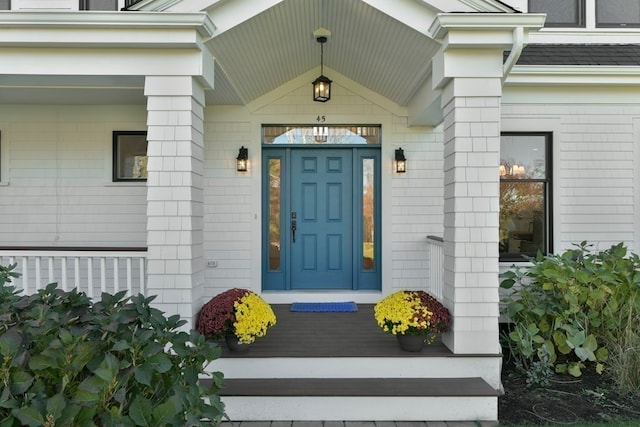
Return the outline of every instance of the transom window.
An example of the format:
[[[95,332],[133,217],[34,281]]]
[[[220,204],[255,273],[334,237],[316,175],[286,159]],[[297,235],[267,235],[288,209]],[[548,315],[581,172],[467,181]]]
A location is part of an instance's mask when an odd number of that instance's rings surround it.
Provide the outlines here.
[[[551,133],[503,133],[501,137],[500,159],[500,205],[499,228],[500,240],[499,251],[501,260],[521,260],[522,255],[535,256],[538,251],[545,253],[551,252],[550,242],[551,230],[550,216],[551,196],[551,174],[550,159]]]
[[[79,10],[85,10],[100,11],[98,10],[107,11],[114,11],[118,10],[118,0],[80,0]]]
[[[147,133],[144,131],[113,131],[113,181],[146,181],[147,177]]]
[[[380,144],[380,126],[328,125],[324,126],[306,125],[296,125],[292,126],[280,125],[263,125],[262,130],[262,143],[267,145],[276,144],[301,145],[324,144],[357,145],[375,145]]]

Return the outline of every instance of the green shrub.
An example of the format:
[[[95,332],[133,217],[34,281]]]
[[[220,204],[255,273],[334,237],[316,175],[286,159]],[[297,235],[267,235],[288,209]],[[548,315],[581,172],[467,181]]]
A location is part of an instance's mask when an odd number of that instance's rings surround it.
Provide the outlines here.
[[[559,255],[539,255],[530,259],[532,266],[515,268],[503,274],[502,288],[511,289],[511,293],[506,300],[505,313],[513,323],[513,327],[504,340],[519,364],[526,370],[530,370],[535,362],[547,361],[554,367],[556,372],[580,376],[587,366],[593,366],[597,372],[601,373],[613,347],[611,343],[620,342],[621,332],[630,327],[638,333],[637,313],[640,313],[640,260],[636,254],[629,254],[621,243],[599,252],[592,252],[586,241]]]
[[[207,390],[199,383],[199,377],[208,363],[221,355],[220,347],[196,332],[188,333],[177,330],[185,323],[176,316],[167,317],[149,304],[153,299],[141,295],[124,299],[124,292],[111,295],[103,293],[101,301],[93,303],[84,293],[62,291],[52,284],[32,295],[19,296],[13,287],[7,285],[14,266],[0,268],[0,353],[2,360],[0,371],[0,426],[194,426],[219,424],[223,416],[224,408],[217,394],[223,379],[221,373],[214,373],[211,389]]]

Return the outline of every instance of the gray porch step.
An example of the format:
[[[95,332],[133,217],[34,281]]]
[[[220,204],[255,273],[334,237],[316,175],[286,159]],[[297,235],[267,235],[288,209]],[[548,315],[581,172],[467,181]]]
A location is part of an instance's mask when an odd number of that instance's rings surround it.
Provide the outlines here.
[[[225,379],[224,388],[220,391],[220,396],[497,396],[497,392],[480,378],[293,378],[285,379]],[[208,380],[201,380],[203,383]]]

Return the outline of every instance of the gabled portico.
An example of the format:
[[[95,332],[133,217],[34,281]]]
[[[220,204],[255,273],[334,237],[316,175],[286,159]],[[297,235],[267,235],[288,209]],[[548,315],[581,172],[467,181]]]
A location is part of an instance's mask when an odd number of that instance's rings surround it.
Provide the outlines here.
[[[96,168],[104,173],[90,182],[53,183],[58,192],[86,185],[99,197],[115,193],[129,201],[118,218],[128,218],[145,232],[136,247],[147,247],[145,290],[163,311],[193,321],[203,303],[226,288],[241,287],[263,293],[262,238],[266,213],[261,201],[265,168],[262,125],[284,124],[297,126],[357,124],[381,129],[382,139],[372,158],[378,159],[380,210],[377,255],[381,286],[360,293],[314,288],[296,294],[264,291],[264,298],[276,304],[298,298],[321,301],[346,298],[369,304],[400,288],[428,289],[432,285],[425,240],[427,235],[440,235],[444,241],[444,302],[453,315],[453,330],[443,338],[442,357],[424,364],[418,377],[429,377],[427,366],[442,366],[459,356],[451,365],[499,390],[500,350],[498,339],[498,160],[502,84],[530,31],[542,26],[543,16],[518,14],[498,1],[325,0],[253,2],[249,1],[144,0],[131,7],[138,11],[89,15],[63,13],[52,16],[18,11],[0,23],[3,86],[0,92],[15,120],[1,129],[15,147],[30,142],[19,119],[32,106],[57,127],[55,136],[42,143],[60,158],[58,143],[70,139],[69,119],[80,110],[102,129],[74,146],[78,152],[89,147],[106,157]],[[117,130],[147,131],[147,181],[124,183],[110,182],[110,136]],[[332,32],[325,47],[326,72],[337,88],[329,103],[314,103],[311,98],[311,82],[320,70],[319,51],[312,32],[321,26]],[[55,214],[56,237],[30,243],[35,246],[68,246],[77,241],[107,245],[111,230],[123,220],[90,229],[86,237],[57,232],[74,224]],[[22,187],[48,182],[44,176],[22,181],[17,173],[5,189],[6,196],[18,195]],[[239,379],[248,371],[241,361],[222,361],[227,377]],[[409,159],[406,174],[393,170],[393,153],[401,146]],[[249,166],[246,172],[234,168],[239,147],[248,148]],[[364,360],[360,376],[373,377],[380,360]],[[318,375],[330,377],[335,362],[320,358]],[[482,418],[496,419],[495,396],[491,396]],[[389,369],[384,377],[404,376],[408,371]],[[120,213],[113,203],[97,201],[114,214]],[[347,416],[357,420],[365,413],[356,411]],[[514,52],[504,62],[504,51]],[[14,246],[26,245],[17,237]],[[304,379],[304,367],[296,372]]]

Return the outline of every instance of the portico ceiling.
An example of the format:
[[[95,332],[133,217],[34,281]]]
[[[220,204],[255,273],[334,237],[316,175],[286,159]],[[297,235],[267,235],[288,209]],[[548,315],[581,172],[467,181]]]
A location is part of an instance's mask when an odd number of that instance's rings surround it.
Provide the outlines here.
[[[435,14],[430,10],[426,10],[422,33],[360,0],[291,0],[282,2],[213,38],[206,44],[216,59],[216,86],[208,99],[217,104],[247,103],[265,94],[290,80],[315,69],[319,72],[320,58],[320,47],[313,34],[317,28],[325,28],[332,33],[324,48],[325,74],[340,85],[339,74],[386,97],[400,105],[405,105],[424,78],[432,57],[441,46],[425,34]]]
[[[133,7],[151,17],[158,13],[206,12],[215,28],[204,45],[205,51],[214,58],[214,88],[206,92],[207,105],[245,105],[301,76],[310,75],[309,86],[320,70],[320,46],[315,39],[314,31],[323,27],[331,33],[324,49],[324,74],[339,85],[342,79],[352,81],[381,95],[400,106],[406,106],[430,74],[431,61],[441,44],[431,37],[428,30],[439,12],[515,12],[498,1],[492,0],[205,0],[143,0]],[[79,73],[74,76],[30,75],[0,75],[0,103],[93,103],[145,103],[143,94],[144,76],[83,76]],[[118,14],[136,14],[141,12],[129,11]]]
[[[155,7],[159,9],[164,2],[172,4],[167,10],[184,11],[197,7],[207,11],[219,32],[206,44],[216,59],[215,89],[206,96],[209,104],[247,104],[290,80],[315,69],[319,69],[320,47],[314,36],[314,31],[322,27],[331,33],[324,51],[325,74],[340,85],[339,76],[344,76],[402,106],[408,103],[429,72],[431,59],[440,46],[427,32],[438,12],[514,12],[498,2],[445,0],[426,1],[414,0],[290,0],[258,2],[247,0],[220,1],[192,0],[175,1],[155,0]],[[246,18],[233,27],[226,22]],[[270,7],[255,6],[269,2]]]

